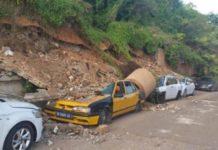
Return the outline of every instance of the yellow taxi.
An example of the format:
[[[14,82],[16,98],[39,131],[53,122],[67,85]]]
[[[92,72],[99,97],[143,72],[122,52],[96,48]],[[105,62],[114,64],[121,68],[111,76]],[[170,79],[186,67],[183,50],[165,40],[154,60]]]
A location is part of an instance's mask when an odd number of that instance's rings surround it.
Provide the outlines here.
[[[47,113],[50,119],[58,121],[71,123],[75,124],[86,125],[92,125],[105,124],[110,122],[112,118],[126,113],[132,111],[137,110],[135,111],[140,111],[144,102],[145,98],[144,97],[144,93],[140,90],[136,84],[130,81],[126,80],[121,80],[123,81],[118,81],[110,84],[104,88],[100,91],[95,92],[95,96],[81,102],[66,100],[49,101],[45,107],[44,112]]]

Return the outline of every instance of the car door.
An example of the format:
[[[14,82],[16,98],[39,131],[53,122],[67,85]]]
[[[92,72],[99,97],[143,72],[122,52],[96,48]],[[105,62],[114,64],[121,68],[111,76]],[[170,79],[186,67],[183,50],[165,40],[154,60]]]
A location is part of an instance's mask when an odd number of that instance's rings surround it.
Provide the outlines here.
[[[126,92],[125,99],[125,105],[126,109],[130,110],[128,111],[134,110],[137,103],[138,103],[139,97],[139,92],[137,92],[137,91],[133,84],[129,81],[125,81],[124,83],[125,89],[125,94]]]
[[[2,135],[1,132],[2,134],[4,129],[5,123],[5,114],[4,107],[5,109],[4,104],[5,103],[0,102],[0,111],[1,109],[0,114],[0,139],[2,139],[1,136]]]
[[[113,117],[124,113],[126,108],[126,100],[125,89],[123,81],[119,81],[121,82],[118,82],[115,86],[113,94],[113,115],[112,115]]]
[[[178,87],[176,78],[172,77],[168,77],[167,79],[166,77],[166,92],[165,99],[167,100],[171,99],[175,99],[177,95],[178,91]]]
[[[189,79],[188,78],[186,84],[187,82],[187,94],[189,95],[193,93],[195,89],[195,86],[193,80]]]

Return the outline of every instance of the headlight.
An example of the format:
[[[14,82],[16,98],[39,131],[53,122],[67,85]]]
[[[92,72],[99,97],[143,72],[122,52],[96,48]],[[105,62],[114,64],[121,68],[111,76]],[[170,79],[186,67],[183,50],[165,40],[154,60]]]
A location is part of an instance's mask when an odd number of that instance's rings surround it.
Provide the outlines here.
[[[37,118],[42,118],[41,110],[40,109],[38,110],[32,110],[32,114]]]
[[[91,111],[92,110],[88,107],[73,107],[73,111],[77,112],[86,113],[90,113]]]
[[[48,100],[47,105],[54,106],[56,105],[56,102],[54,101],[49,101]]]

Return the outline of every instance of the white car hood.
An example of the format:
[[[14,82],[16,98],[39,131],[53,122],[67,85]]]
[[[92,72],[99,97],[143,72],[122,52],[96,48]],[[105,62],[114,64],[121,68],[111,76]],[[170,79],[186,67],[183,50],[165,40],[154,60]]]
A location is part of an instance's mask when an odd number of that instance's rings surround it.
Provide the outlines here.
[[[6,98],[2,99],[6,102],[3,102],[7,104],[11,107],[14,108],[20,108],[35,109],[40,109],[38,107],[30,103],[20,101],[12,99],[7,99]]]
[[[38,107],[30,103],[15,101],[10,101],[5,103],[9,104],[8,105],[14,108],[25,108],[36,109],[40,109]]]

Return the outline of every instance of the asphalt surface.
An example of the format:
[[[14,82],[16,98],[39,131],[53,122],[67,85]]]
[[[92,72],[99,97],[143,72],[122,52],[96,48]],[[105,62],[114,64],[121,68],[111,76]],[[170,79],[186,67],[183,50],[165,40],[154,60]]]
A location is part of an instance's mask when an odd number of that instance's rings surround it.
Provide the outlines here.
[[[49,149],[58,150],[87,150],[91,149],[100,150],[149,150],[218,150],[218,92],[209,93],[211,92],[197,92],[195,96],[192,96],[175,101],[170,101],[160,107],[154,107],[149,111],[144,111],[137,113],[131,113],[118,118],[114,119],[112,124],[110,126],[110,132],[104,138],[103,142],[96,144],[90,143],[88,139],[81,138],[75,139],[71,139],[60,137],[51,138],[53,144],[49,146],[44,142],[39,143],[34,145],[33,150],[40,149],[45,150]]]

